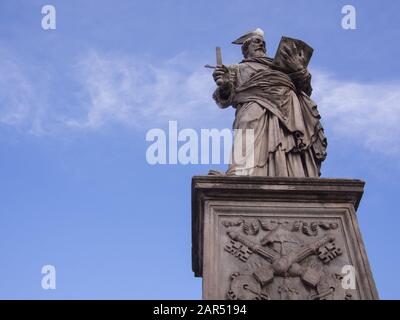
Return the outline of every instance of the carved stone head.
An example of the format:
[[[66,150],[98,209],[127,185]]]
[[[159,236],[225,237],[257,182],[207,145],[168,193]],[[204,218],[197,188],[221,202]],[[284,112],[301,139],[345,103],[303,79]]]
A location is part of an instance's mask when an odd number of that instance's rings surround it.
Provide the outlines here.
[[[242,47],[241,47],[244,58],[265,57],[266,55],[266,45],[264,39],[261,35],[256,35],[249,38],[243,43]]]
[[[244,58],[265,57],[266,55],[266,47],[264,37],[264,31],[258,27],[256,30],[248,32],[232,42],[234,44],[241,45],[241,47]]]

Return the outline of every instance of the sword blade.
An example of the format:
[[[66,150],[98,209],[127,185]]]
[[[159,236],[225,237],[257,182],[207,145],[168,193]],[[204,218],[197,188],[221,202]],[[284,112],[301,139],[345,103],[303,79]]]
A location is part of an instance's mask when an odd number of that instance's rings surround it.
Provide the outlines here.
[[[222,58],[221,49],[220,47],[216,47],[216,60],[217,66],[221,66],[222,64]]]

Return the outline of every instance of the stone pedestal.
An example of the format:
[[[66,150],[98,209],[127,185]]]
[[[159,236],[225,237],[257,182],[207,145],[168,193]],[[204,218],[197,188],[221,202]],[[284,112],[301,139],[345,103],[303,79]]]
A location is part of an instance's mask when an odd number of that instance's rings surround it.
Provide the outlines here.
[[[195,176],[192,181],[192,263],[195,276],[203,278],[203,299],[280,299],[284,300],[305,299],[379,299],[357,222],[356,211],[363,193],[364,182],[358,180],[336,179],[210,176]]]

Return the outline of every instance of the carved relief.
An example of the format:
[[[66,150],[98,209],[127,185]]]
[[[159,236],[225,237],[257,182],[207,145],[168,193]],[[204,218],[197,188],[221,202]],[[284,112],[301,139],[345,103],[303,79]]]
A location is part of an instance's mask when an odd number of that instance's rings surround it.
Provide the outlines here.
[[[337,238],[341,236],[340,232],[336,232],[339,224],[329,221],[300,221],[261,219],[222,220],[226,235],[227,243],[223,244],[225,253],[233,256],[239,261],[238,270],[229,276],[229,287],[226,294],[227,298],[235,300],[250,299],[262,300],[279,299],[291,300],[304,299],[353,299],[352,295],[341,287],[342,276],[336,272],[337,266],[331,267],[335,260],[343,254],[343,249],[338,245]]]

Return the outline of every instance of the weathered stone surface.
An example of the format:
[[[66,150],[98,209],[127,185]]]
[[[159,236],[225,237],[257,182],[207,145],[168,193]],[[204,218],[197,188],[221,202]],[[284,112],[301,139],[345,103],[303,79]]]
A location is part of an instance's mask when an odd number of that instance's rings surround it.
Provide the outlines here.
[[[236,109],[233,127],[235,133],[233,142],[232,159],[226,174],[230,175],[308,177],[319,177],[321,166],[327,155],[327,142],[321,122],[317,106],[311,99],[311,75],[307,68],[313,49],[303,41],[286,37],[282,38],[274,59],[267,57],[267,51],[263,31],[259,28],[236,39],[233,43],[241,46],[244,59],[238,64],[226,65],[222,63],[221,49],[217,48],[217,63],[213,75],[217,87],[213,95],[214,100],[221,109],[231,106]]]
[[[356,218],[356,210],[363,193],[364,182],[359,180],[335,179],[221,176],[195,176],[192,181],[192,248],[193,270],[196,276],[203,277],[203,299],[377,299],[378,297]],[[343,287],[343,281],[349,278],[343,271],[343,266],[353,266],[355,271],[355,289]]]

